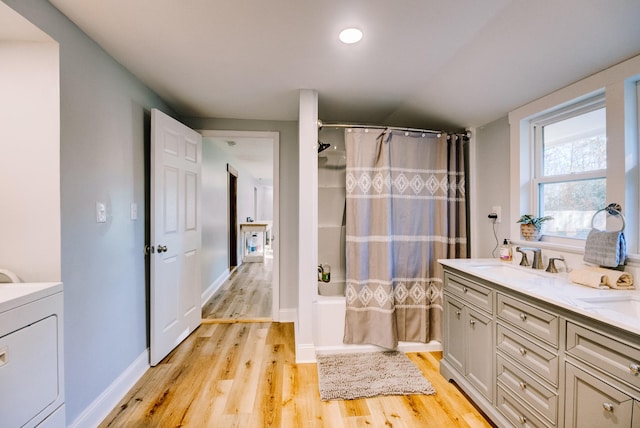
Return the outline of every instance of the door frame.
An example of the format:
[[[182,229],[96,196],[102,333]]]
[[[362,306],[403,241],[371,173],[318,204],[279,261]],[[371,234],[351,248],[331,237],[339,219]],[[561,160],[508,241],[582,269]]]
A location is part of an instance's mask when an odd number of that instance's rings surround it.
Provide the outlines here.
[[[237,188],[238,172],[232,165],[227,164],[227,197],[229,206],[228,213],[228,224],[229,228],[228,233],[228,252],[229,250],[228,260],[229,270],[235,269],[239,266],[238,259],[238,232],[237,209]]]
[[[276,322],[280,321],[280,291],[279,258],[279,196],[280,192],[279,171],[280,133],[276,131],[254,131],[222,130],[198,129],[197,131],[204,137],[227,138],[261,138],[270,139],[272,143],[273,157],[273,220],[271,238],[271,243],[273,251],[272,290],[272,319]]]

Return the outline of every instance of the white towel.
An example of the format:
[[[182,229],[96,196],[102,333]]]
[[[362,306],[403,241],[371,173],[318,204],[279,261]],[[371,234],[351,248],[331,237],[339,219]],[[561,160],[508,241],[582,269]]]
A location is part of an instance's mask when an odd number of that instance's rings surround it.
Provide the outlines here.
[[[591,263],[605,267],[616,267],[620,265],[624,265],[626,261],[626,240],[622,231],[609,232],[592,229],[589,233],[585,245],[584,262]]]
[[[626,272],[595,267],[586,267],[588,268],[575,269],[569,273],[569,279],[575,283],[595,288],[608,288],[628,290],[634,289],[634,285],[633,276]]]

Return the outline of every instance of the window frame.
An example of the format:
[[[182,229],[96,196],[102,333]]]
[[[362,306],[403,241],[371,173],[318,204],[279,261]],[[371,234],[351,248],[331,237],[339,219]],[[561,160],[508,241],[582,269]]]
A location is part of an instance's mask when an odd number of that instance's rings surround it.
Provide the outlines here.
[[[606,100],[605,93],[603,92],[584,100],[578,101],[562,106],[529,121],[529,137],[532,144],[530,145],[533,163],[531,168],[532,174],[530,179],[531,211],[537,216],[541,216],[540,209],[542,204],[540,188],[541,184],[552,184],[603,178],[608,183],[607,176],[608,166],[603,169],[545,177],[543,170],[543,153],[544,147],[543,130],[545,126],[549,125],[600,109],[606,109]],[[563,236],[543,233],[544,239],[552,242],[563,243],[580,242],[584,243],[585,238]]]

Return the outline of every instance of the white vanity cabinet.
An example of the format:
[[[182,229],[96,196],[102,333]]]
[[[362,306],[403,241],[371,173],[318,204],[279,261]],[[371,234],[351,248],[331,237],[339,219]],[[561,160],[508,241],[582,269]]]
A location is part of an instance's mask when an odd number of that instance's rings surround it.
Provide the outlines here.
[[[487,400],[493,401],[494,370],[492,365],[494,342],[493,303],[493,294],[492,290],[478,283],[454,274],[445,274],[444,310],[444,334],[443,355],[444,361],[460,374]]]
[[[64,410],[63,342],[62,338],[63,320],[63,308],[62,285],[54,283],[0,284],[0,427],[64,427],[65,421]]]

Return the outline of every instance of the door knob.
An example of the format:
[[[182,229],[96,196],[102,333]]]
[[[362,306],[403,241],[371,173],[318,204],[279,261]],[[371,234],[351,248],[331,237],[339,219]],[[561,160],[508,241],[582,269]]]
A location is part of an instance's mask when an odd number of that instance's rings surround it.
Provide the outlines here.
[[[167,247],[165,246],[160,245],[158,246],[157,247],[157,251],[158,253],[162,253],[167,251]]]

